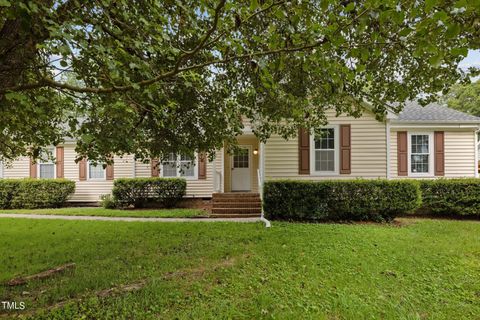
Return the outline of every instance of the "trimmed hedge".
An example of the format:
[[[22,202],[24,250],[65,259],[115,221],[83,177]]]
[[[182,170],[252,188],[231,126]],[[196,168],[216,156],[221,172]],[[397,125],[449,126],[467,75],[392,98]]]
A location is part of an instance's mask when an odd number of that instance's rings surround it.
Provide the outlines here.
[[[41,208],[52,208],[64,206],[69,197],[75,192],[75,183],[76,182],[64,179],[8,179],[4,180],[0,180],[0,209],[13,209],[24,208],[28,209]]]
[[[398,215],[416,210],[421,205],[421,197],[419,183],[413,180],[362,180],[294,181],[290,180],[279,180],[266,182],[264,186],[264,212],[266,217],[270,219],[299,220],[357,220],[390,221]]]
[[[136,208],[144,207],[149,202],[155,202],[167,208],[173,207],[186,195],[186,180],[181,178],[124,178],[115,180],[112,192],[113,198],[119,207],[124,207],[133,206]]]
[[[480,216],[480,179],[466,178],[460,179],[447,179],[425,180],[420,181],[422,194],[423,203],[422,212],[434,214],[445,215]]]

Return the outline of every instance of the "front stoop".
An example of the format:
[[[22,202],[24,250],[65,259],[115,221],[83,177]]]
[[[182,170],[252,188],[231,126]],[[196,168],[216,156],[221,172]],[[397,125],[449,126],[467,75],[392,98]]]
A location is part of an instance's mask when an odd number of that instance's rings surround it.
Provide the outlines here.
[[[262,205],[259,193],[243,193],[231,192],[229,193],[214,193],[212,196],[212,212],[211,217],[223,217],[221,218],[230,217],[234,218],[245,217],[260,217],[261,213],[261,207]]]

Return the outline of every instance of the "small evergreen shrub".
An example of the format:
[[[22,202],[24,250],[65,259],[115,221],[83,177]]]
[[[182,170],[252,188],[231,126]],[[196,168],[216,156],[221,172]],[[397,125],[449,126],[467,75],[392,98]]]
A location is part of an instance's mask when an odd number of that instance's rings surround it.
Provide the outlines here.
[[[279,180],[266,182],[264,186],[264,211],[267,218],[274,219],[297,220],[355,220],[390,221],[397,215],[415,210],[420,206],[421,198],[419,183],[413,180],[362,180],[296,181],[292,180]]]
[[[186,180],[181,178],[124,178],[115,180],[112,192],[113,197],[117,204],[122,207],[134,206],[136,208],[144,207],[149,202],[155,202],[167,208],[173,207],[186,195]]]
[[[118,207],[118,205],[113,196],[109,194],[104,194],[106,195],[101,195],[100,199],[100,203],[103,208],[108,209],[114,209]]]
[[[459,179],[446,179],[424,180],[420,181],[422,194],[424,212],[433,214],[446,215],[475,216],[480,217],[480,179],[465,178]]]
[[[13,208],[11,209],[24,208],[28,209],[41,208],[54,208],[63,206],[68,199],[75,191],[75,183],[76,182],[64,179],[8,179],[4,180],[0,180],[0,208],[5,209]]]

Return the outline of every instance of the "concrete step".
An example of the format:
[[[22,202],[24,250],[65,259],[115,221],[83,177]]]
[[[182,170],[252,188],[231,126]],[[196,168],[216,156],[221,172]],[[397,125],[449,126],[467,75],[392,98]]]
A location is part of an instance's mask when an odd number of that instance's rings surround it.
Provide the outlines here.
[[[259,214],[261,213],[261,209],[260,207],[252,208],[214,208],[216,207],[212,208],[212,213],[215,214]]]
[[[232,201],[226,202],[228,201],[222,201],[214,202],[212,206],[214,208],[261,208],[261,202],[259,201],[252,201],[248,200],[250,201]]]

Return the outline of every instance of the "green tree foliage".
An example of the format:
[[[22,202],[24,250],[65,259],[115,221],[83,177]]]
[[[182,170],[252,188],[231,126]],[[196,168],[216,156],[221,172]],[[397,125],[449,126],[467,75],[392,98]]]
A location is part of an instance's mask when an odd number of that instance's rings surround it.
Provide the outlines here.
[[[131,153],[142,159],[174,152],[212,151],[242,131],[241,115],[251,118],[257,135],[264,140],[274,133],[291,138],[300,126],[315,127],[326,123],[325,108],[358,116],[365,102],[369,102],[378,116],[383,116],[387,105],[413,98],[424,92],[424,103],[435,100],[438,92],[447,90],[450,85],[471,76],[457,69],[458,63],[467,55],[468,49],[480,48],[480,1],[452,1],[432,0],[422,1],[364,0],[360,1],[328,0],[293,1],[273,0],[167,0],[163,1],[143,0],[0,0],[0,156],[7,160],[29,152],[37,155],[40,146],[56,143],[67,137],[78,139],[77,151],[82,156],[100,160],[109,159],[109,155]],[[65,81],[67,74],[76,81]]]
[[[448,106],[454,109],[471,114],[476,116],[480,116],[480,81],[476,80],[478,81],[472,83],[466,84],[457,84],[453,85],[448,94],[442,97],[442,102],[448,103]]]

